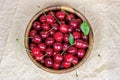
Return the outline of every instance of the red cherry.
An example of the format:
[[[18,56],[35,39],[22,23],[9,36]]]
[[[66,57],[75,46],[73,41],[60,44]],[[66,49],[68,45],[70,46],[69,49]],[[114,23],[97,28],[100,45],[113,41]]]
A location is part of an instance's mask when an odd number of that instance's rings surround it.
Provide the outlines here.
[[[43,59],[39,61],[41,62],[39,63],[44,64],[45,62],[45,60]]]
[[[45,44],[49,46],[52,45],[53,45],[54,41],[54,38],[50,37],[45,40]]]
[[[65,24],[64,24],[60,26],[59,29],[62,33],[67,33],[68,31],[68,26]]]
[[[63,38],[63,33],[59,32],[56,32],[54,35],[54,39],[58,42],[62,42]]]
[[[67,49],[69,45],[67,44],[69,43],[63,43],[63,50]]]
[[[72,62],[73,65],[77,65],[79,62],[79,61],[78,57],[74,57],[73,61]]]
[[[52,66],[54,70],[55,69],[59,69],[60,67],[60,63],[58,63],[54,62]]]
[[[66,20],[69,21],[75,18],[74,14],[69,14],[69,16],[66,16]]]
[[[35,30],[31,30],[29,34],[30,36],[31,37],[32,37],[37,34],[37,31]]]
[[[75,28],[79,26],[79,24],[78,20],[74,19],[72,19],[69,23],[69,25],[75,29]]]
[[[36,57],[35,55],[35,59],[38,61],[42,61],[44,57],[42,56],[44,56],[42,52],[40,52]]]
[[[79,32],[82,30],[80,30],[80,26],[79,26],[74,29]]]
[[[45,39],[50,35],[44,31],[42,31],[38,34],[43,38],[41,39]]]
[[[68,29],[69,34],[70,33],[74,31],[74,28],[70,26]]]
[[[55,30],[51,30],[50,33],[50,34],[52,37],[55,32]]]
[[[63,60],[62,65],[64,68],[68,68],[71,67],[71,62],[64,61]]]
[[[53,45],[53,47],[54,51],[58,52],[62,50],[62,44],[57,42],[56,41]]]
[[[78,49],[77,55],[79,58],[83,58],[85,55],[85,50],[83,49]]]
[[[36,43],[40,43],[42,40],[40,36],[39,35],[35,35],[33,38],[33,42]]]
[[[75,30],[72,34],[75,39],[79,39],[81,36],[80,32],[76,31]]]
[[[40,22],[36,21],[35,22],[34,21],[32,25],[35,30],[40,30],[41,29],[41,25]]]
[[[84,41],[88,41],[89,40],[89,36],[88,35],[86,36],[82,33],[81,32],[81,37]]]
[[[51,25],[56,32],[59,28],[59,25],[56,23],[52,24]]]
[[[58,54],[54,55],[54,60],[56,63],[60,63],[63,59],[63,56],[61,54]]]
[[[83,19],[78,18],[77,20],[79,24],[80,25],[81,25],[83,21],[81,20]]]
[[[69,35],[67,34],[65,34],[64,37],[64,42],[68,43],[69,39]]]
[[[39,21],[43,23],[46,22],[46,16],[44,15],[42,15],[39,20],[41,20]]]
[[[30,46],[30,50],[31,50],[36,47],[36,44],[35,43],[31,43]]]
[[[53,52],[53,56],[57,55],[55,54],[61,54],[58,52]]]
[[[40,50],[41,51],[45,51],[46,47],[47,46],[43,43],[39,43],[38,46]]]
[[[76,41],[75,39],[75,47],[83,49],[86,49],[88,46],[88,42],[86,42],[82,40],[77,39]]]
[[[71,54],[66,54],[64,58],[64,60],[68,62],[72,62],[74,58],[75,57]]]
[[[66,24],[65,21],[60,21],[61,24],[64,25]]]
[[[60,11],[59,10],[56,14],[56,16],[59,20],[63,20],[65,18],[66,14],[64,12]]]
[[[46,23],[43,23],[41,26],[43,30],[48,31],[50,29],[50,25]]]
[[[75,55],[77,52],[77,48],[73,46],[71,47],[66,51],[70,54]]]
[[[51,15],[47,15],[46,18],[46,23],[51,24],[55,23],[55,20],[53,16]]]
[[[45,63],[46,67],[52,67],[53,63],[53,62],[52,58],[45,58]]]
[[[36,55],[40,54],[40,49],[35,47],[35,48],[32,49],[32,55],[34,56],[38,56]]]
[[[45,51],[45,55],[46,53],[48,57],[51,57],[53,54],[53,49],[51,48],[47,48]]]

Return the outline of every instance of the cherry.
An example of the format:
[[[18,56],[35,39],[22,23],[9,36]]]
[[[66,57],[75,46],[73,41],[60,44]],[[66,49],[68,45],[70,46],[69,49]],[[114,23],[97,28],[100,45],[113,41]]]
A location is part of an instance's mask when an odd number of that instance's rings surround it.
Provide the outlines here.
[[[60,63],[58,63],[54,62],[52,66],[54,69],[59,69],[60,67]]]
[[[78,20],[74,19],[72,19],[69,23],[69,25],[75,29],[75,28],[79,26],[79,24]]]
[[[56,32],[54,35],[54,39],[58,42],[62,42],[63,38],[63,33],[59,32]]]
[[[66,14],[64,12],[60,11],[59,10],[56,14],[56,16],[59,20],[63,20],[65,18]]]
[[[32,55],[34,56],[38,56],[36,55],[40,54],[40,49],[36,47],[32,49]]]
[[[38,46],[38,47],[40,50],[41,51],[45,51],[46,47],[47,46],[43,43],[39,43]]]
[[[31,37],[32,37],[37,34],[37,31],[35,30],[31,30],[29,34],[30,36]]]
[[[75,55],[77,52],[77,48],[73,46],[69,48],[68,48],[67,52],[70,54]]]
[[[53,45],[53,47],[54,51],[58,52],[62,50],[62,44],[57,42],[56,41]]]
[[[55,30],[52,30],[49,32],[52,37],[55,32]]]
[[[83,49],[86,49],[88,46],[88,42],[82,41],[84,40],[76,39],[75,42],[75,47]]]
[[[64,68],[68,68],[71,67],[71,62],[64,61],[63,60],[62,65]]]
[[[74,31],[74,28],[70,26],[68,29],[69,34],[70,33]]]
[[[80,30],[80,26],[79,26],[74,29],[79,32],[82,30]]]
[[[63,43],[63,50],[67,49],[69,45],[67,44],[69,43]]]
[[[51,14],[55,15],[55,12],[51,11],[50,11],[46,14],[49,15],[53,15]]]
[[[75,30],[72,34],[74,38],[75,39],[79,39],[81,36],[80,32],[76,31]]]
[[[58,54],[54,55],[54,60],[56,63],[60,63],[63,59],[63,56],[61,54]]]
[[[59,28],[59,25],[56,23],[52,24],[51,25],[56,32]]]
[[[85,55],[85,50],[83,49],[78,49],[77,55],[79,58],[83,58]]]
[[[35,22],[34,21],[32,25],[35,30],[40,30],[41,29],[41,25],[40,22],[36,21]]]
[[[41,26],[43,30],[48,31],[50,29],[50,25],[46,23],[43,23]]]
[[[53,49],[51,48],[47,48],[45,51],[45,55],[46,53],[48,57],[51,57],[53,54]]]
[[[68,21],[69,21],[75,18],[74,14],[71,13],[70,15],[69,13],[69,17],[67,14],[66,19]]]
[[[68,31],[68,26],[65,24],[64,24],[60,26],[59,29],[62,33],[67,33]]]
[[[78,18],[77,20],[79,24],[80,25],[81,25],[83,21],[81,20],[83,19]]]
[[[46,22],[46,16],[44,15],[42,15],[39,20],[41,20],[39,21],[43,23]]]
[[[65,34],[64,37],[64,42],[68,43],[69,39],[69,35],[67,34]]]
[[[42,61],[44,57],[42,56],[44,56],[42,52],[40,52],[36,57],[35,55],[35,59],[38,61]]]
[[[72,62],[74,58],[75,57],[71,54],[66,54],[64,58],[64,60],[68,62]]]
[[[49,46],[52,45],[53,45],[54,41],[54,38],[50,37],[45,40],[45,44]]]
[[[75,65],[77,65],[79,62],[78,56],[77,58],[76,55],[72,61],[72,64]]]
[[[86,36],[82,33],[81,32],[81,37],[84,41],[88,41],[89,40],[89,36],[88,35]]]
[[[53,56],[57,55],[55,54],[61,54],[58,52],[53,52]]]
[[[41,39],[45,39],[50,35],[44,31],[42,31],[38,34],[43,38]]]
[[[51,15],[47,15],[46,18],[46,23],[51,24],[55,23],[55,20],[53,16]]]
[[[31,43],[30,46],[30,50],[31,50],[36,47],[36,44],[35,43]]]
[[[39,63],[44,64],[45,62],[45,60],[43,59],[39,61],[41,62]]]
[[[45,58],[45,63],[46,67],[52,67],[53,63],[53,62],[52,58]]]
[[[39,35],[35,35],[33,38],[33,42],[36,43],[40,43],[42,40],[40,36]]]
[[[60,21],[61,24],[64,25],[66,24],[65,21]]]

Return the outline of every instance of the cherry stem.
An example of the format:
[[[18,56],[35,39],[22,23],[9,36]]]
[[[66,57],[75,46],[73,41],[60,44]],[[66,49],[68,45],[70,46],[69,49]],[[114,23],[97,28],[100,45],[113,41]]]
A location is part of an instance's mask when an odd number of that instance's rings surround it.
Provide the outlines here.
[[[21,48],[25,48],[27,51],[31,52],[31,50],[29,50],[29,49],[24,47],[20,39],[17,38],[16,41],[23,47]]]
[[[58,19],[57,19],[53,13],[51,13],[52,15],[56,20],[59,24],[60,25],[62,25]]]
[[[60,54],[63,55],[66,50],[70,47],[74,45],[74,44],[70,45]]]
[[[46,17],[46,14],[43,10],[42,12]],[[42,10],[40,6],[38,6],[40,5],[36,6]]]
[[[61,9],[61,11],[62,11],[69,17],[70,21],[71,19],[69,15],[65,10]]]

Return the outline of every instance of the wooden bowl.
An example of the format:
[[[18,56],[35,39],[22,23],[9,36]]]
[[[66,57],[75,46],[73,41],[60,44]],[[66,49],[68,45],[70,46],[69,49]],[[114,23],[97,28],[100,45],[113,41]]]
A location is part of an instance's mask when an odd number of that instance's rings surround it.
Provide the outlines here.
[[[40,68],[46,71],[53,73],[61,74],[62,73],[66,73],[74,70],[81,66],[87,59],[89,56],[91,52],[93,45],[94,40],[93,39],[93,32],[91,28],[91,26],[88,21],[85,17],[85,16],[75,9],[65,6],[50,6],[52,7],[48,7],[40,11],[34,16],[33,17],[28,24],[28,25],[25,32],[25,36],[29,36],[29,32],[32,26],[32,22],[38,18],[43,12],[47,12],[53,10],[58,10],[62,9],[68,12],[75,14],[81,18],[82,20],[87,21],[88,25],[89,23],[90,28],[89,39],[89,43],[90,47],[88,47],[86,54],[82,60],[76,65],[72,67],[67,69],[57,70],[48,68],[40,64],[35,60],[31,54],[31,53],[26,50],[28,55],[33,62],[35,64]],[[24,40],[24,44],[27,49],[29,49],[29,43],[28,38],[25,37]]]

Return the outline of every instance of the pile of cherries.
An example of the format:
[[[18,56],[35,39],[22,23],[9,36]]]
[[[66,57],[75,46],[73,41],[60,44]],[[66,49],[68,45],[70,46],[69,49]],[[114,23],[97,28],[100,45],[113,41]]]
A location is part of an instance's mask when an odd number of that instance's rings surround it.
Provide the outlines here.
[[[55,10],[53,11],[49,11],[44,14],[42,14],[32,23],[32,27],[29,33],[29,48],[31,52],[32,55],[37,62],[40,63],[40,64],[53,69],[64,69],[69,68],[78,64],[84,57],[88,48],[89,37],[88,35],[86,36],[84,35],[80,28],[80,26],[82,23],[83,22],[81,18],[76,15],[72,13],[66,12],[62,10]],[[74,39],[74,44],[72,45],[68,42],[70,42],[69,38],[70,36],[71,33]]]

